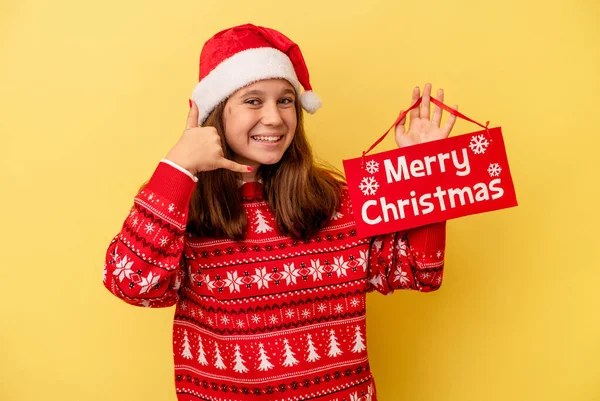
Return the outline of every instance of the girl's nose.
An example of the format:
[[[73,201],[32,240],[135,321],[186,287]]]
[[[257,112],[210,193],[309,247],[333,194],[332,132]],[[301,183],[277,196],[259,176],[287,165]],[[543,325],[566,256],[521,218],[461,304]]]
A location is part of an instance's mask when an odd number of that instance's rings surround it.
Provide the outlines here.
[[[281,114],[281,110],[279,108],[277,104],[269,104],[264,104],[263,111],[262,120],[263,124],[267,125],[276,126],[280,125],[283,121]]]

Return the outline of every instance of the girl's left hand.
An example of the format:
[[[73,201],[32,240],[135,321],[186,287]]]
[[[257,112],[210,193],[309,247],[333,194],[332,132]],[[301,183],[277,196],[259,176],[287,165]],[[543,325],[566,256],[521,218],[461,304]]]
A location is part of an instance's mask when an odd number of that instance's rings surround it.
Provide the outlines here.
[[[442,109],[437,106],[434,107],[433,116],[430,116],[430,97],[432,85],[428,82],[424,87],[421,105],[409,112],[410,119],[408,131],[406,131],[406,117],[399,122],[395,128],[395,139],[399,147],[404,147],[416,144],[448,138],[456,120],[456,116],[451,114],[443,127],[440,127],[442,115]],[[411,106],[420,98],[420,91],[419,87],[414,87],[412,94]],[[444,96],[443,89],[439,89],[436,98],[438,101],[443,102]],[[457,110],[459,106],[455,105],[452,109]]]

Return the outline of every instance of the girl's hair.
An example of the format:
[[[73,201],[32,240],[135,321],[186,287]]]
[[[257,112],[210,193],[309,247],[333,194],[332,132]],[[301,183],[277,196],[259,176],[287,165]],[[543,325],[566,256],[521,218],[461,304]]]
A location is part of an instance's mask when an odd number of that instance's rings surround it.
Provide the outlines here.
[[[262,181],[264,199],[274,213],[278,232],[296,239],[305,240],[320,229],[338,210],[344,182],[343,175],[330,166],[318,165],[315,161],[304,130],[302,109],[299,101],[295,101],[297,127],[293,140],[279,162],[273,165],[262,165],[257,169],[256,178]],[[213,171],[197,173],[198,181],[190,202],[187,231],[198,236],[214,238],[243,239],[245,230],[248,223],[239,190],[242,174],[223,169],[218,169]],[[226,101],[222,101],[209,115],[203,125],[215,127],[220,137],[225,158],[233,160],[234,154],[225,141],[223,115]]]

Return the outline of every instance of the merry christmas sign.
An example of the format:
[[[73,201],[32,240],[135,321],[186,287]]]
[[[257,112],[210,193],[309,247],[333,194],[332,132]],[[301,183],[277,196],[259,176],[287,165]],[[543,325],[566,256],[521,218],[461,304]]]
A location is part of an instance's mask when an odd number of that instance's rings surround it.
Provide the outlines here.
[[[517,202],[500,127],[490,128],[485,130],[380,153],[343,161],[359,235],[364,237],[393,232],[464,216],[517,206]]]

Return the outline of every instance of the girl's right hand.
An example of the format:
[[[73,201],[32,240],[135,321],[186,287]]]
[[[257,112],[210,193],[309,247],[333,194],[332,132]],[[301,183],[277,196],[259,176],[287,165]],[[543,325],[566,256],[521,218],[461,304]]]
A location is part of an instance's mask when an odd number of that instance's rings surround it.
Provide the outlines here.
[[[169,151],[165,158],[188,170],[194,175],[199,172],[210,171],[222,168],[236,172],[245,173],[252,171],[252,167],[239,164],[231,160],[225,158],[221,144],[221,140],[215,127],[198,127],[198,109],[196,103],[191,100],[191,107],[188,115],[186,127],[181,137],[174,147]]]

